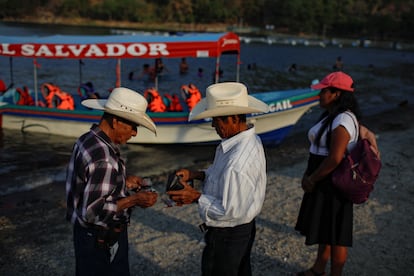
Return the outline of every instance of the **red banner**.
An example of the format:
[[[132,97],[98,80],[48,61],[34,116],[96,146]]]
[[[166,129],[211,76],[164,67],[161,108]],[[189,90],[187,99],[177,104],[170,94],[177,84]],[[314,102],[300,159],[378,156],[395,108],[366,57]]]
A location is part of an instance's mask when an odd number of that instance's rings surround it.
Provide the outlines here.
[[[146,58],[169,57],[215,57],[220,55],[224,52],[231,51],[240,52],[240,41],[238,36],[232,33],[229,33],[219,37],[216,41],[192,40],[188,40],[188,37],[183,36],[182,42],[175,37],[169,42],[167,37],[164,42],[125,42],[125,38],[121,42],[101,43],[50,43],[50,39],[45,41],[45,43],[38,43],[42,41],[41,37],[33,43],[28,42],[18,43],[5,43],[3,37],[0,46],[0,55],[7,56],[13,56],[37,58],[74,58],[78,59],[85,58]],[[101,42],[104,37],[99,37]],[[134,40],[134,36],[131,36],[131,40]]]

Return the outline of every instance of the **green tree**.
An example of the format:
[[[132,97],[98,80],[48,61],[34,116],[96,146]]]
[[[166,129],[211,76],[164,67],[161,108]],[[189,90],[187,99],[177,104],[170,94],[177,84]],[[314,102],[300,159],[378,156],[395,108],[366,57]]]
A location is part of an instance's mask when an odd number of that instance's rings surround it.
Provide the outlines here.
[[[193,23],[194,21],[193,9],[191,0],[176,0],[174,1],[170,1],[166,7],[165,10],[164,14],[165,14],[164,18],[169,22],[188,23]]]
[[[385,39],[404,39],[413,40],[414,18],[414,0],[283,0],[147,0],[6,0],[0,0],[0,20],[12,20],[40,18],[53,19],[59,17],[114,21],[123,21],[153,23],[175,22],[179,23],[202,24],[218,23],[230,25],[261,27],[268,24],[275,25],[275,31],[294,34],[302,33],[307,34],[317,34],[324,37],[337,36],[362,37]]]
[[[193,4],[194,16],[196,23],[225,23],[228,18],[226,16],[227,12],[225,7],[225,0],[193,0]]]
[[[267,23],[265,22],[264,17],[264,6],[265,0],[243,0],[245,1],[240,1],[240,5],[239,3],[240,9],[240,16],[239,21],[242,25],[263,26]]]

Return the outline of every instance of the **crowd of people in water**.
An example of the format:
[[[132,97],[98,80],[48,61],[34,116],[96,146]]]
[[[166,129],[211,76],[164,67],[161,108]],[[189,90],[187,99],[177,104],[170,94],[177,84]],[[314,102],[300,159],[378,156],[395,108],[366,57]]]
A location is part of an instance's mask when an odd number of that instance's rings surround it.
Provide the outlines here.
[[[191,111],[194,106],[201,100],[202,96],[195,84],[190,83],[182,85],[180,89],[181,95],[177,93],[166,93],[160,94],[158,90],[154,87],[147,88],[143,93],[148,102],[148,112],[181,112],[185,110]],[[20,105],[33,106],[35,105],[45,107],[71,110],[75,110],[75,101],[73,95],[62,90],[58,85],[51,83],[44,83],[40,86],[43,99],[34,101],[27,86],[19,87],[15,88],[14,98],[13,100],[15,104]],[[156,58],[153,67],[148,63],[143,64],[142,70],[137,74],[132,70],[128,76],[129,80],[139,80],[147,76],[149,81],[154,82],[157,77],[166,73],[169,71],[163,62],[161,58]],[[77,90],[80,100],[101,98],[100,94],[96,91],[92,82],[86,82],[80,84]],[[178,71],[180,75],[186,75],[189,71],[189,66],[184,56],[179,63]],[[342,56],[338,56],[333,66],[334,71],[341,71],[343,68]],[[12,83],[8,86],[0,78],[0,95],[4,93],[14,86]],[[212,74],[214,83],[217,77],[223,77],[223,70],[219,68],[219,71]],[[296,72],[298,68],[295,62],[288,69],[289,72]],[[197,68],[197,74],[198,78],[203,78],[203,68]],[[256,64],[248,64],[248,70],[256,70]],[[184,103],[186,108],[182,107]]]
[[[148,111],[153,112],[181,112],[185,110],[190,111],[200,100],[202,96],[195,84],[189,83],[181,86],[180,93],[166,93],[160,94],[155,87],[148,88],[143,93],[148,102]],[[38,99],[34,99],[27,86],[21,87],[15,87],[12,102],[18,105],[32,106],[36,106],[69,110],[75,110],[75,100],[72,94],[64,91],[57,85],[50,82],[41,84],[41,97]],[[144,64],[142,70],[139,74],[134,76],[134,72],[130,72],[128,77],[130,80],[139,79],[147,76],[150,81],[154,81],[156,77],[168,72],[168,68],[163,64],[162,58],[156,58],[153,66],[147,63]],[[102,97],[95,89],[91,81],[80,84],[77,90],[78,95],[81,101],[87,99],[98,99]],[[182,58],[178,68],[180,75],[188,74],[189,66],[185,58]],[[0,79],[0,95],[4,95],[8,90],[13,88],[14,84],[7,86],[5,82]],[[198,68],[198,76],[202,76],[203,68]]]

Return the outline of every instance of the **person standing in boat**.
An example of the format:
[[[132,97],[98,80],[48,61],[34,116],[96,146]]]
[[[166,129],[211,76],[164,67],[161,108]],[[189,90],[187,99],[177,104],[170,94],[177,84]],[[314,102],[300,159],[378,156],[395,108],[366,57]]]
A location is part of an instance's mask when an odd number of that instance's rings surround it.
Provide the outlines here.
[[[75,108],[75,102],[73,96],[67,92],[61,90],[60,87],[54,84],[50,83],[43,83],[41,87],[41,91],[42,95],[45,100],[46,104],[47,107],[51,108],[55,108],[69,110],[74,110]]]
[[[180,99],[176,92],[172,94],[172,95],[168,93],[164,93],[163,99],[166,103],[165,106],[167,107],[167,111],[174,112],[182,112],[183,110],[183,108],[180,102]]]
[[[187,105],[189,111],[191,111],[201,99],[203,97],[202,96],[199,90],[194,84],[190,83],[190,84],[181,86],[181,90],[183,98]]]
[[[163,112],[167,111],[167,107],[164,102],[163,99],[157,90],[153,87],[145,90],[144,94],[144,98],[147,100],[148,104],[148,111],[153,112]]]
[[[26,105],[31,106],[35,105],[35,101],[34,100],[30,94],[29,90],[27,86],[24,86],[23,89],[19,87],[15,89],[17,93],[18,97],[18,101],[15,103],[18,105]]]
[[[152,132],[156,133],[156,126],[146,113],[147,102],[143,96],[132,90],[120,87],[113,90],[107,100],[101,99],[88,99],[81,102],[83,106],[104,111],[99,124],[94,124],[89,131],[83,135],[76,141],[67,170],[66,187],[66,194],[67,206],[66,219],[73,224],[73,237],[76,265],[76,275],[130,275],[128,255],[128,238],[127,227],[130,221],[131,212],[133,207],[138,206],[144,208],[152,206],[157,201],[157,194],[153,192],[139,191],[144,182],[141,177],[126,174],[125,161],[120,152],[120,145],[124,144],[132,137],[137,135],[138,126],[142,126]],[[137,191],[132,193],[132,188]]]
[[[267,104],[249,95],[246,86],[240,83],[229,82],[214,84],[208,87],[206,91],[206,97],[199,102],[189,114],[189,121],[212,117],[212,126],[223,140],[217,147],[213,164],[206,171],[194,171],[186,169],[181,169],[175,172],[184,188],[178,191],[167,191],[171,198],[179,205],[197,202],[200,216],[203,222],[201,228],[205,233],[206,246],[203,251],[201,264],[203,276],[223,275],[252,275],[250,255],[256,232],[255,219],[260,212],[265,198],[266,182],[266,162],[263,146],[260,138],[256,135],[254,126],[246,123],[246,114],[268,112],[269,108]],[[204,181],[201,193],[186,183],[194,179]]]

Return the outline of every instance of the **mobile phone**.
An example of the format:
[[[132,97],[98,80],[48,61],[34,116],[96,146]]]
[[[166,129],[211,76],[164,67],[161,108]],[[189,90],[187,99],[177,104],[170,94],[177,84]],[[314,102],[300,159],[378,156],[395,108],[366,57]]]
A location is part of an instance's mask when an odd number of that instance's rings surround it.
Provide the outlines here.
[[[177,176],[175,173],[170,175],[167,182],[166,191],[175,191],[184,189],[184,184],[183,186],[180,182],[180,176]]]

